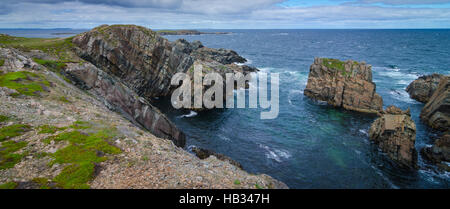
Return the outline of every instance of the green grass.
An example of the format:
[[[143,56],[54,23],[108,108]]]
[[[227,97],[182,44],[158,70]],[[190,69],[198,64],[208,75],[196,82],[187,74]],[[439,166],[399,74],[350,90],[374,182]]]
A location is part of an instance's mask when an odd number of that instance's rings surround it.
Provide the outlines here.
[[[0,185],[0,189],[15,189],[18,185],[17,183],[13,182],[7,182],[9,183],[1,184]]]
[[[0,59],[0,67],[4,65],[5,61],[4,59]]]
[[[89,122],[81,121],[76,121],[73,123],[74,124],[70,126],[70,128],[77,129],[87,129],[92,127],[92,126]]]
[[[13,153],[27,146],[28,142],[24,142],[6,141],[7,142],[2,142],[2,144],[0,148],[0,170],[12,168],[19,162],[21,161],[21,159],[27,154],[17,154]]]
[[[31,180],[33,181],[31,182],[33,182],[39,185],[39,189],[49,189],[51,188],[49,184],[49,182],[50,184],[49,179],[45,178],[35,178]]]
[[[347,72],[345,69],[345,62],[337,59],[326,58],[322,58],[323,64],[328,68],[339,70],[343,76],[350,76],[352,72]],[[353,64],[356,65],[359,63],[355,61],[354,60]],[[352,69],[352,68],[353,67],[349,68]]]
[[[63,62],[51,60],[45,60],[41,59],[33,58],[33,62],[34,61],[39,64],[42,65],[55,72],[59,72],[58,73],[66,67],[66,64]]]
[[[39,92],[44,91],[44,86],[50,86],[50,82],[49,82],[42,76],[31,72],[25,71],[18,71],[16,72],[11,72],[4,74],[0,75],[0,86],[5,87],[16,90],[20,94],[30,96],[40,96]]]
[[[263,187],[262,187],[258,184],[257,183],[254,185],[256,189],[263,189]]]
[[[58,131],[68,129],[65,127],[60,127],[62,128],[58,127],[49,125],[43,125],[38,128],[40,131],[37,133],[42,134],[53,134],[57,132]]]
[[[240,185],[242,183],[240,181],[236,179],[234,182],[235,185]]]
[[[72,51],[73,46],[72,41],[73,37],[63,39],[61,38],[29,38],[17,37],[6,35],[0,35],[0,46],[16,48],[23,51],[40,50],[48,54],[56,57],[60,60],[70,61],[74,57],[74,53]]]
[[[8,116],[0,115],[0,122],[4,122],[10,119],[9,118]]]
[[[88,181],[92,180],[94,176],[95,164],[105,161],[108,158],[98,153],[117,154],[121,153],[120,149],[109,144],[108,141],[112,139],[115,135],[115,130],[107,129],[103,129],[99,131],[91,134],[85,134],[77,130],[60,134],[51,138],[51,140],[58,141],[65,141],[69,142],[69,145],[50,155],[54,160],[49,164],[52,165],[56,163],[61,164],[68,164],[53,180],[59,188],[74,189],[80,189],[89,188]]]
[[[70,101],[64,96],[62,96],[58,98],[58,100],[64,103],[70,103]]]
[[[0,128],[0,142],[7,140],[11,138],[16,137],[22,135],[26,132],[30,130],[31,126],[27,125],[19,124],[15,124],[13,125],[12,125]]]

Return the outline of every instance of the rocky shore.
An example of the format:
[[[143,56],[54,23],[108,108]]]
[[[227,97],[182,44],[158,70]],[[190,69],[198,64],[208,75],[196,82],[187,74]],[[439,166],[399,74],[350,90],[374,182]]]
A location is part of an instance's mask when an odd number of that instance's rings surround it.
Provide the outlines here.
[[[229,32],[202,32],[195,30],[160,30],[156,31],[158,34],[163,36],[166,35],[194,35],[211,34],[217,35],[232,34]]]
[[[327,58],[316,58],[310,68],[307,85],[304,91],[305,95],[315,100],[326,101],[329,105],[355,111],[367,113],[375,113],[379,116],[371,125],[369,135],[371,141],[394,162],[402,167],[417,169],[417,152],[415,148],[416,126],[411,117],[409,109],[404,111],[394,106],[389,106],[386,110],[382,110],[383,100],[376,92],[376,87],[372,80],[371,66],[350,60],[346,61]],[[424,158],[437,165],[444,170],[449,170],[448,157],[450,148],[448,140],[450,124],[450,81],[449,76],[433,74],[420,77],[409,85],[406,90],[414,100],[426,103],[421,112],[420,117],[422,122],[442,133],[440,138],[431,146],[423,148],[420,153]]]
[[[32,39],[3,36],[0,45],[0,170],[0,188],[288,188],[285,184],[263,174],[253,175],[239,168],[239,164],[222,155],[209,153],[200,159],[184,150],[185,135],[151,103],[151,98],[168,95],[172,90],[169,84],[171,76],[177,72],[187,72],[194,63],[199,63],[221,72],[247,71],[256,70],[251,67],[233,64],[246,60],[233,51],[209,49],[198,42],[190,43],[183,40],[171,43],[149,29],[132,25],[99,26],[91,31],[66,39]]]

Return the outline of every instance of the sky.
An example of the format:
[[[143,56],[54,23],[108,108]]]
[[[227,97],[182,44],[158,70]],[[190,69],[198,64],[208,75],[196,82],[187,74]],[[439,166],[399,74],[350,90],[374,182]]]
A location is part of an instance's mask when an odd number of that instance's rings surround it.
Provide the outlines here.
[[[450,0],[0,0],[0,28],[64,28],[89,29],[102,24],[134,24],[156,29],[309,29],[374,28],[450,28]]]

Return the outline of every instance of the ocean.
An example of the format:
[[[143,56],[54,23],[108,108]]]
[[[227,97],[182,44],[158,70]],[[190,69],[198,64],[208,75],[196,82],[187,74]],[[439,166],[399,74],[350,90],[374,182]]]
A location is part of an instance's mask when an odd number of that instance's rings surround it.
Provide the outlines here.
[[[369,141],[368,130],[375,116],[338,109],[309,99],[302,94],[306,85],[309,69],[315,57],[326,57],[347,60],[365,61],[372,66],[373,80],[377,86],[376,92],[383,97],[385,107],[395,105],[403,109],[411,108],[411,117],[417,125],[416,147],[418,151],[425,146],[430,146],[439,134],[426,126],[420,120],[419,115],[424,104],[411,99],[405,90],[408,84],[420,76],[433,73],[450,74],[450,30],[437,30],[200,30],[204,31],[224,31],[233,33],[225,35],[216,35],[166,36],[171,41],[181,38],[191,41],[198,40],[208,47],[233,49],[248,60],[246,64],[257,67],[263,72],[280,73],[280,102],[279,117],[271,120],[260,120],[261,109],[222,109],[196,113],[171,109],[163,100],[157,105],[187,136],[187,150],[194,146],[210,149],[228,156],[242,164],[245,170],[251,173],[265,173],[285,183],[291,188],[450,188],[450,173],[441,172],[434,166],[424,161],[420,155],[418,159],[419,169],[415,171],[401,169],[394,164]],[[0,30],[0,33],[29,37],[51,37],[71,35],[51,35],[57,33],[78,33],[85,30]]]

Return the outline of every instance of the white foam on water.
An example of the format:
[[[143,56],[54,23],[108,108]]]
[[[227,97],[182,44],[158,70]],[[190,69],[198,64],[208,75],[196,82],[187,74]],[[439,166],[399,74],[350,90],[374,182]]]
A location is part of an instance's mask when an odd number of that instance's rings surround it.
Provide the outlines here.
[[[270,159],[274,160],[279,163],[280,163],[284,160],[282,159],[287,159],[291,157],[291,155],[288,151],[284,150],[277,149],[273,149],[265,145],[259,144],[259,147],[265,150],[266,152],[265,154],[268,159]]]
[[[245,65],[249,65],[253,63],[253,61],[247,58],[244,59],[248,60],[244,63],[235,63],[237,62],[233,63],[240,66]]]
[[[182,115],[178,117],[181,118],[187,117],[188,118],[196,116],[198,113],[194,111],[190,111],[190,113],[188,114]]]
[[[359,132],[367,136],[368,136],[367,130],[363,129],[360,129]]]
[[[392,97],[396,99],[397,100],[412,104],[420,103],[415,100],[410,98],[409,94],[404,90],[392,90],[389,92],[392,96]]]
[[[223,140],[226,141],[231,141],[231,139],[221,134],[218,134],[218,137]]]

